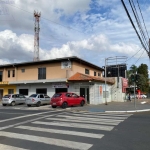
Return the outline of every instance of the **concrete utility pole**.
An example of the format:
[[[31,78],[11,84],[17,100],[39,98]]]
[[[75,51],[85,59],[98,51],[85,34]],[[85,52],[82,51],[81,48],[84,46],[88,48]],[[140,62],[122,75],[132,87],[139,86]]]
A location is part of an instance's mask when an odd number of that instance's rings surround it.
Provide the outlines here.
[[[35,11],[34,10],[35,23],[34,32],[35,30],[34,41],[34,57],[33,61],[39,61],[40,60],[39,55],[39,33],[40,29],[39,24],[39,19],[41,15],[41,13],[39,13]]]

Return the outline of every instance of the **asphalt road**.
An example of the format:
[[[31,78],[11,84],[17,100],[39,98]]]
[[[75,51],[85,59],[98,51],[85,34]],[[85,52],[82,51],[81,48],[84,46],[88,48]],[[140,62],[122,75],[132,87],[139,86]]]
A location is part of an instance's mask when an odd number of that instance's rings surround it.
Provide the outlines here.
[[[150,144],[150,112],[136,113],[135,114],[119,113],[81,112],[59,109],[54,109],[50,108],[44,110],[31,108],[25,110],[23,106],[7,107],[0,107],[0,150],[64,150],[69,150],[73,149],[84,150],[139,150],[149,150]]]

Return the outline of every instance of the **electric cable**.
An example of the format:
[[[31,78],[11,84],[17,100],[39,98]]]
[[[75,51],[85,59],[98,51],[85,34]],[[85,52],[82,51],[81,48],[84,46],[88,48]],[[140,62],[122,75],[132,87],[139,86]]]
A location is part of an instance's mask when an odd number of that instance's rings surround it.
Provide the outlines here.
[[[125,4],[123,0],[121,0],[122,3],[125,10],[130,21],[139,39],[141,43],[141,44],[146,51],[148,52],[144,44],[143,43],[143,42],[136,28],[130,15]]]
[[[124,62],[127,62],[128,61],[136,55],[138,54],[138,52],[140,52],[142,48],[140,50],[133,55]]]
[[[137,23],[138,26],[142,37],[143,43],[145,45],[145,47],[148,47],[148,43],[146,42],[146,38],[144,33],[142,27],[141,27],[140,19],[139,20],[138,13],[137,14],[136,8],[134,4],[133,0],[129,0],[129,2],[133,13]],[[146,49],[147,52],[149,51]],[[147,44],[145,45],[145,44]],[[147,46],[146,45],[147,45]]]
[[[149,35],[147,30],[146,27],[144,19],[142,13],[138,0],[137,1],[137,3],[141,14],[142,18],[145,28],[148,38],[149,38]]]
[[[145,50],[143,50],[143,52],[136,62],[134,63],[136,64],[142,56],[144,54]]]

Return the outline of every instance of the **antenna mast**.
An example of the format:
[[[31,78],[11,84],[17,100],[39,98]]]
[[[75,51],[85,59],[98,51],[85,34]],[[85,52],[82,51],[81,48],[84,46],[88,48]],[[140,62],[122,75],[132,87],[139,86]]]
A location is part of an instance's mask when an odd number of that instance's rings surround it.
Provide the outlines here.
[[[41,15],[42,14],[35,11],[34,12],[35,22],[34,33],[35,31],[34,40],[34,57],[33,61],[39,61],[40,60],[39,57],[39,33],[40,29],[39,24],[39,20]]]

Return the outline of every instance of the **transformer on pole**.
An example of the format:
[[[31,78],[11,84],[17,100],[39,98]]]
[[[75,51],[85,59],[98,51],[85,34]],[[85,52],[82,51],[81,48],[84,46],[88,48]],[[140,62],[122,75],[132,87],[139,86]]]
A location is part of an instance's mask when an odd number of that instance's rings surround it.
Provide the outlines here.
[[[39,55],[39,30],[40,32],[39,22],[41,14],[42,13],[39,13],[35,11],[34,12],[35,22],[34,33],[35,31],[34,40],[34,57],[33,61],[39,61],[40,60]]]

